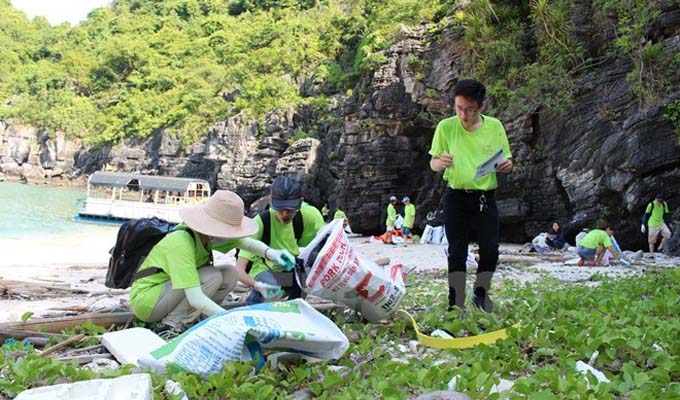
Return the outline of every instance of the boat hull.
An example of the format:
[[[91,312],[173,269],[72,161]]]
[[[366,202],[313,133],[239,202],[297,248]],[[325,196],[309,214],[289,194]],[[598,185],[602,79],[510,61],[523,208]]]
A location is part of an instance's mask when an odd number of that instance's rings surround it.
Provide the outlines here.
[[[141,202],[134,201],[97,199],[90,198],[86,200],[85,205],[78,213],[74,220],[80,222],[107,222],[120,223],[132,219],[147,218],[156,217],[177,224],[181,222],[179,211],[182,206]]]

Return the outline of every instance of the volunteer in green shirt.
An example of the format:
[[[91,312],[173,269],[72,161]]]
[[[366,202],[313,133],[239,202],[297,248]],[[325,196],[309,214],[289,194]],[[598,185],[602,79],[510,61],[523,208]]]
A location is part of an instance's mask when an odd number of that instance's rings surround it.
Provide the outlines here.
[[[641,229],[643,235],[647,230],[648,236],[648,241],[650,253],[654,254],[656,244],[659,234],[663,237],[657,251],[662,251],[671,237],[671,219],[668,205],[664,200],[662,193],[657,193],[654,200],[647,205],[643,218]]]
[[[403,196],[402,202],[404,205],[404,221],[402,227],[402,231],[404,238],[404,243],[407,244],[409,237],[414,243],[413,238],[412,229],[414,225],[416,213],[415,206],[410,202],[410,198],[407,196]]]
[[[615,231],[614,227],[608,225],[605,230],[599,229],[590,230],[577,244],[578,254],[580,258],[578,262],[579,267],[586,265],[593,266],[600,265],[604,254],[605,250],[609,250],[613,259],[618,259],[619,255],[612,243],[611,237]]]
[[[275,179],[271,187],[271,207],[268,214],[269,238],[263,238],[264,228],[264,222],[259,214],[254,219],[258,229],[252,237],[256,240],[262,240],[272,248],[285,250],[296,256],[300,253],[299,246],[304,247],[312,241],[318,231],[324,224],[323,217],[317,208],[302,202],[302,187],[298,180],[285,176],[280,176]],[[289,268],[271,262],[249,251],[239,252],[237,263],[241,282],[252,287],[258,282],[262,282],[272,285],[280,285],[285,292],[289,299],[300,297],[302,293],[291,270],[294,265]],[[246,300],[246,304],[253,304],[260,303],[265,300],[260,291],[254,290]],[[295,235],[294,221],[296,217],[302,225],[301,235],[298,240]]]
[[[180,209],[180,216],[184,222],[158,242],[149,253],[140,267],[138,273],[156,268],[162,270],[135,280],[131,286],[130,297],[131,309],[139,320],[150,322],[161,322],[170,328],[182,330],[197,320],[201,313],[211,316],[225,310],[219,305],[236,284],[239,277],[238,271],[230,265],[212,266],[211,250],[226,252],[237,247],[267,256],[280,263],[285,263],[287,258],[293,260],[288,252],[269,249],[263,243],[247,238],[258,229],[253,220],[244,216],[244,203],[236,193],[218,189],[206,203]],[[264,284],[258,289],[270,297],[281,295],[280,288]],[[218,240],[222,243],[214,244]]]
[[[397,200],[396,196],[392,195],[389,199],[389,203],[387,207],[387,216],[385,224],[386,224],[386,231],[388,242],[386,243],[392,243],[392,234],[396,220],[397,214],[395,206],[397,204]]]
[[[470,233],[474,231],[478,240],[480,260],[472,298],[475,305],[487,312],[491,312],[493,307],[489,294],[491,280],[498,260],[499,220],[495,197],[495,190],[497,186],[496,172],[509,173],[513,167],[508,140],[502,124],[499,120],[479,113],[485,99],[486,90],[483,84],[474,80],[461,80],[454,86],[453,93],[456,116],[442,120],[437,126],[430,151],[431,158],[430,165],[433,171],[444,171],[443,178],[449,184],[444,198],[445,230],[449,242],[448,257],[449,308],[456,306],[463,310],[465,301],[465,285],[466,263]],[[495,171],[475,179],[477,167],[501,149],[503,158],[495,166]]]

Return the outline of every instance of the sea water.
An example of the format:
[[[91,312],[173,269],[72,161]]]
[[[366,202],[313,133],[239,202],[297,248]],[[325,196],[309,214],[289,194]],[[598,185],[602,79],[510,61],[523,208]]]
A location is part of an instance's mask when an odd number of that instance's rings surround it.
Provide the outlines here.
[[[68,234],[85,234],[114,229],[113,227],[72,222],[72,218],[83,205],[86,195],[85,190],[72,188],[25,184],[10,182],[0,182],[0,239],[18,239]]]

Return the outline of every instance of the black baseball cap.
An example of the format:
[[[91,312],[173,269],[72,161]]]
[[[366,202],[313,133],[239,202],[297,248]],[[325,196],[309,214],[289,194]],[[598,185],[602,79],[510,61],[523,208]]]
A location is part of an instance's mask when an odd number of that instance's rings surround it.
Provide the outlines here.
[[[286,176],[278,176],[272,184],[271,189],[272,208],[280,210],[286,209],[293,210],[299,210],[302,202],[302,190],[301,183],[296,179]]]

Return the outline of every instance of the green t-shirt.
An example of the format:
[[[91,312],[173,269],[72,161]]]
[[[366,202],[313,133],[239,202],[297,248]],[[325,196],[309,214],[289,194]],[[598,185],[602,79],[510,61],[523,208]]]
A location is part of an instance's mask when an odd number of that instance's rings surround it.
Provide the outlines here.
[[[344,219],[346,216],[345,212],[344,212],[341,210],[336,210],[334,214],[334,218],[332,219]]]
[[[439,158],[444,151],[453,156],[453,165],[445,170],[443,178],[447,181],[449,186],[454,189],[491,190],[497,187],[496,173],[492,173],[473,181],[477,166],[494,154],[499,148],[503,148],[503,156],[507,159],[512,158],[507,137],[502,123],[497,119],[479,114],[483,119],[482,125],[476,132],[467,132],[457,116],[442,120],[437,126],[429,154]]]
[[[409,229],[413,228],[415,219],[416,212],[415,207],[413,204],[407,204],[409,205],[405,205],[405,209],[404,212],[405,214],[403,226],[409,228]]]
[[[271,242],[268,246],[273,249],[284,249],[289,251],[292,255],[296,256],[300,254],[299,246],[303,247],[310,243],[314,238],[319,229],[325,224],[322,215],[316,207],[303,203],[299,211],[302,215],[303,223],[303,232],[299,241],[296,242],[293,223],[284,224],[277,219],[274,210],[270,209],[269,215],[270,219],[270,236]],[[283,271],[283,267],[246,251],[241,251],[238,257],[243,257],[253,262],[249,275],[253,277],[264,271],[268,270],[267,265],[274,271]],[[251,238],[261,241],[263,230],[263,224],[259,215],[254,218],[258,226],[258,230]]]
[[[612,246],[611,237],[603,230],[599,229],[595,229],[590,231],[586,235],[579,243],[583,247],[591,249],[597,249],[600,245],[606,248]]]
[[[648,221],[648,227],[653,228],[661,226],[664,222],[663,218],[664,214],[669,212],[668,206],[665,202],[658,204],[654,201],[647,205],[645,213],[651,213],[650,217]]]
[[[392,226],[394,225],[396,221],[396,217],[397,213],[395,208],[393,204],[391,202],[387,207],[387,213],[386,226]]]
[[[170,281],[173,289],[184,289],[201,286],[198,273],[198,269],[209,264],[212,249],[225,253],[238,246],[240,239],[226,240],[218,245],[209,245],[207,249],[202,244],[198,234],[194,232],[194,239],[190,238],[191,233],[184,230],[177,229],[167,235],[153,247],[140,267],[139,271],[152,267],[157,267],[164,271],[134,281],[130,291],[130,307],[139,319],[144,320],[149,318],[158,300],[166,282]],[[184,223],[177,228],[187,227]]]

